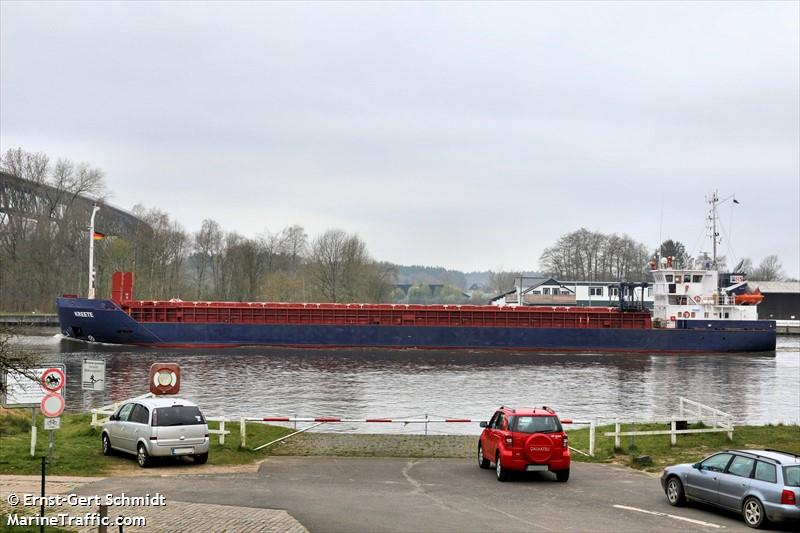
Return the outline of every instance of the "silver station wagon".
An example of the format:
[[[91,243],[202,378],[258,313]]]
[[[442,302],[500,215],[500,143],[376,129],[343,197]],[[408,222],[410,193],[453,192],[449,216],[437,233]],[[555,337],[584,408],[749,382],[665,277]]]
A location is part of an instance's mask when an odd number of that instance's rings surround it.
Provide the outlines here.
[[[102,452],[108,456],[115,450],[136,455],[139,466],[144,467],[150,466],[153,457],[178,456],[191,456],[196,464],[204,464],[208,458],[209,445],[208,428],[205,418],[196,404],[187,400],[173,397],[141,398],[121,405],[102,427]]]
[[[710,456],[695,464],[681,464],[665,468],[661,477],[661,483],[670,504],[674,506],[682,505],[687,500],[694,500],[741,513],[747,525],[754,528],[762,527],[769,521],[779,521],[800,520],[800,456],[788,452],[767,449],[763,450],[727,450]]]

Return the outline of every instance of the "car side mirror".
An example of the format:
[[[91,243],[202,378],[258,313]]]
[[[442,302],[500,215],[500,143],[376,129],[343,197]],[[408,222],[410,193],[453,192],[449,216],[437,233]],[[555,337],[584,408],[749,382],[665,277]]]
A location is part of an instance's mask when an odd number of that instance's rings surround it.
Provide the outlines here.
[[[109,418],[108,420],[111,421],[115,421],[117,420],[117,416],[112,414]]]
[[[693,465],[692,463],[692,468],[699,470],[701,470],[701,464],[699,463],[694,463]]]
[[[485,421],[481,421],[479,424],[480,427],[483,428],[488,427],[488,423]]]

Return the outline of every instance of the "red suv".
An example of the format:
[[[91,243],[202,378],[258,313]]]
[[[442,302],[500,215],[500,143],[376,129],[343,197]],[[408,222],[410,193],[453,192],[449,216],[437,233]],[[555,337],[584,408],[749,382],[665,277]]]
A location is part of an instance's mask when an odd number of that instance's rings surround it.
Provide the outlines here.
[[[560,421],[554,410],[545,406],[541,408],[525,408],[515,409],[501,406],[495,413],[489,422],[481,422],[481,427],[485,428],[480,437],[478,447],[478,463],[480,468],[489,468],[491,463],[495,463],[497,479],[506,482],[511,471],[552,471],[559,482],[568,481],[570,470],[570,453],[567,436],[562,427],[562,423],[569,424],[571,420]]]

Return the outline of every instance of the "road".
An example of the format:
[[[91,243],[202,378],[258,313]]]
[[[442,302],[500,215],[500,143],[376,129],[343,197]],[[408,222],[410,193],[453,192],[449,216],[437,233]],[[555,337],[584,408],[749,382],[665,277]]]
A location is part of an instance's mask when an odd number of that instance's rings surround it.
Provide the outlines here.
[[[129,494],[164,493],[168,501],[217,504],[251,508],[284,509],[312,532],[493,531],[624,531],[649,533],[683,531],[749,531],[738,515],[697,506],[674,508],[668,505],[656,477],[618,466],[574,463],[569,483],[557,483],[549,473],[532,473],[505,483],[496,482],[493,470],[480,470],[472,461],[461,459],[340,458],[330,457],[274,457],[265,461],[256,473],[167,476],[169,468],[154,468],[151,476],[115,477],[84,485],[78,492],[86,495],[125,492]],[[202,531],[202,517],[198,517],[196,531]],[[789,531],[792,527],[784,526],[777,529]]]

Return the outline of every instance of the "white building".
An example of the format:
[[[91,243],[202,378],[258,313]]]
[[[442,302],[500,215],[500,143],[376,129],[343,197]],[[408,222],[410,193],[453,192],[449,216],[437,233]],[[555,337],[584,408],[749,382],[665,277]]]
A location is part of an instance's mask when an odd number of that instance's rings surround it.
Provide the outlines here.
[[[520,293],[524,305],[582,306],[617,306],[619,302],[619,283],[611,281],[560,281],[553,278],[522,278],[517,280],[517,287],[490,300],[491,305],[518,305]],[[646,287],[644,291],[644,307],[652,309],[653,305],[653,298],[652,287]],[[634,292],[634,301],[642,302],[642,287],[635,287]]]

